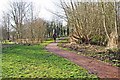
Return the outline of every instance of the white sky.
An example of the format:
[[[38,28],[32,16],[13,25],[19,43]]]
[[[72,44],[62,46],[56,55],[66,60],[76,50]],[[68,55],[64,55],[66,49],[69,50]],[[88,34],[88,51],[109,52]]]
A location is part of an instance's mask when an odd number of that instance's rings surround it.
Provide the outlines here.
[[[40,11],[39,16],[39,17],[49,20],[51,19],[53,14],[45,9],[48,9],[52,11],[55,11],[56,9],[56,7],[53,2],[58,1],[56,0],[21,0],[27,2],[29,2],[27,1],[33,2],[34,5],[36,10]],[[6,11],[9,5],[9,3],[10,1],[14,1],[16,0],[0,0],[0,19],[2,17],[3,11]],[[18,1],[19,0],[17,0],[17,1]]]
[[[53,14],[45,9],[48,9],[54,12],[54,11],[58,10],[56,11],[60,11],[58,7],[57,9],[57,6],[53,3],[59,3],[59,0],[21,0],[26,2],[28,2],[26,1],[33,2],[34,3],[36,10],[40,12],[38,15],[40,18],[43,18],[47,20],[52,20],[53,16]],[[4,10],[5,12],[9,6],[9,2],[12,1],[21,1],[19,0],[0,0],[0,20],[1,18]],[[79,0],[77,1],[83,1],[85,2],[90,1],[94,1],[92,2],[97,1],[102,1],[100,0]],[[107,1],[114,1],[112,0],[104,0]],[[120,0],[114,0],[116,1],[120,1]],[[66,0],[64,1],[68,1],[70,0]]]

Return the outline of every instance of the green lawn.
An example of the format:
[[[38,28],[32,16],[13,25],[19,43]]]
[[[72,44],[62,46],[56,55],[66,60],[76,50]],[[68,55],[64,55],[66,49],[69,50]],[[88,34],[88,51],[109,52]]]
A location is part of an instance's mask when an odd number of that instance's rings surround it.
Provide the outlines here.
[[[36,78],[36,77],[43,78],[45,77],[50,78],[90,78],[90,79],[94,78],[98,79],[96,78],[98,77],[92,74],[88,74],[87,70],[84,69],[65,59],[55,55],[49,52],[48,52],[44,49],[44,45],[46,45],[51,42],[50,41],[46,42],[42,43],[44,44],[38,45],[28,46],[18,45],[8,48],[3,49],[2,62],[2,77],[5,78]]]

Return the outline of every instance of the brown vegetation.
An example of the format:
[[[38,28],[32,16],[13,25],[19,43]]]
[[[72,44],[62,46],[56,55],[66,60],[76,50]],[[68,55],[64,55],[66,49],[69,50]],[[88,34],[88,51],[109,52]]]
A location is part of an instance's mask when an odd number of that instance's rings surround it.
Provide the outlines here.
[[[71,35],[70,36],[70,42],[83,43],[85,43],[90,44],[91,42],[96,44],[103,45],[104,45],[108,48],[106,49],[120,48],[119,44],[117,43],[120,43],[119,37],[118,37],[120,33],[119,33],[120,31],[119,18],[120,2],[103,2],[105,1],[97,2],[76,2],[72,0],[69,0],[71,1],[67,3],[67,2],[61,0],[61,5],[63,10],[64,10],[67,20],[68,25],[70,30]]]

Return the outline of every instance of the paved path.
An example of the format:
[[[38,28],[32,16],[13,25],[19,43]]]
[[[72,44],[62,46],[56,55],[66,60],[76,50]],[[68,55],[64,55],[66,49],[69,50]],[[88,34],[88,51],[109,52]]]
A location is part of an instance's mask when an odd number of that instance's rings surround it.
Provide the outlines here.
[[[55,54],[68,59],[69,60],[79,65],[80,66],[81,66],[87,69],[90,73],[94,73],[95,74],[99,77],[102,78],[120,78],[120,75],[117,73],[120,73],[120,68],[111,66],[111,65],[104,63],[100,61],[98,61],[95,59],[90,58],[85,56],[83,56],[76,54],[73,52],[68,51],[60,49],[57,45],[57,43],[50,43],[50,44],[46,46],[46,49],[49,51],[54,53]],[[116,79],[118,80],[120,79]]]

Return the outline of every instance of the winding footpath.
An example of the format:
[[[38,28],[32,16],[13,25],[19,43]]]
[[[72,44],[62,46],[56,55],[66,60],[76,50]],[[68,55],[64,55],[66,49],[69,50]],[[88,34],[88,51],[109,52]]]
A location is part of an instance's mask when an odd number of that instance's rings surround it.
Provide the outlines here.
[[[59,56],[66,58],[71,61],[80,66],[81,66],[89,71],[89,73],[92,73],[97,75],[98,77],[103,78],[112,78],[114,80],[120,80],[120,68],[112,66],[111,65],[97,60],[92,58],[76,54],[76,53],[60,49],[57,45],[59,43],[50,43],[50,44],[46,46],[46,48],[48,51],[53,53]],[[118,79],[115,79],[116,78]]]

